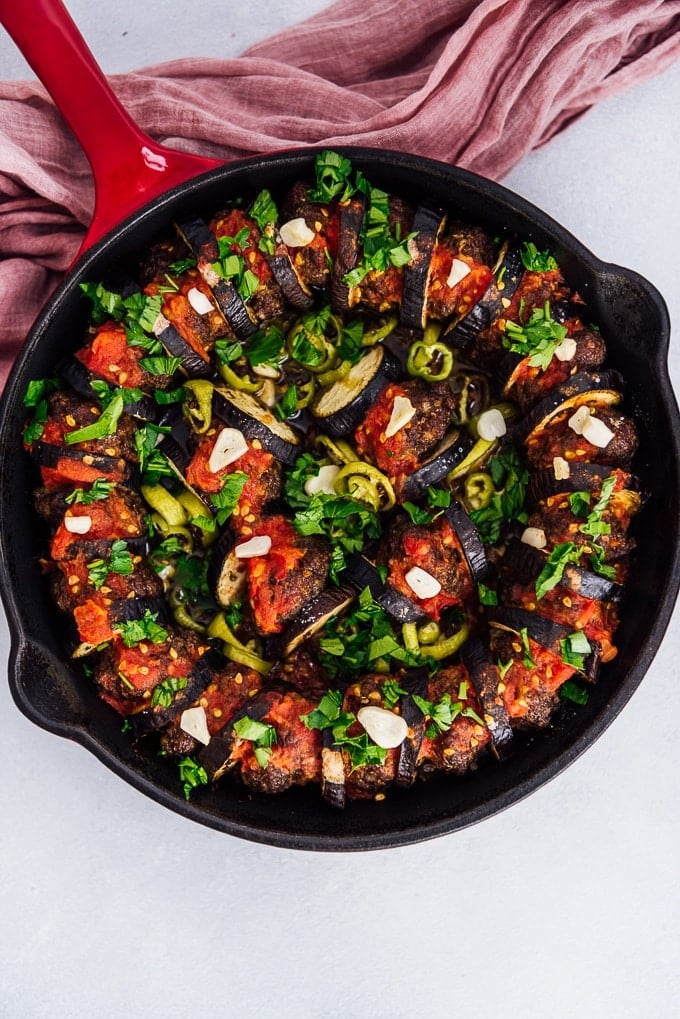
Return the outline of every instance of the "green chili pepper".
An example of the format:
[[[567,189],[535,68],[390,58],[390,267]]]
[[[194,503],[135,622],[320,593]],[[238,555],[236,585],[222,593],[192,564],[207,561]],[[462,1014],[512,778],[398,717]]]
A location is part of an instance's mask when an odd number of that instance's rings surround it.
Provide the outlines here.
[[[353,461],[341,467],[334,481],[334,486],[339,495],[346,495],[366,503],[377,512],[391,509],[396,504],[396,498],[392,485],[386,476],[372,465],[362,461]]]
[[[418,340],[410,346],[406,367],[409,374],[414,377],[421,378],[429,382],[436,382],[444,380],[451,374],[454,364],[453,352],[443,343],[439,341],[428,343],[424,340]]]
[[[476,472],[469,475],[465,480],[464,489],[466,506],[472,510],[480,510],[486,508],[490,503],[495,493],[495,488],[491,476],[485,472]]]
[[[256,393],[262,384],[262,378],[253,378],[248,374],[240,374],[228,365],[224,364],[218,364],[217,369],[220,375],[228,385],[235,389],[252,393]]]
[[[263,659],[251,649],[238,640],[227,623],[223,614],[220,613],[214,617],[207,630],[208,636],[222,640],[224,644],[224,654],[231,660],[254,669],[262,674],[266,675],[272,667],[272,663]]]
[[[203,434],[209,429],[212,418],[212,401],[214,385],[206,380],[188,380],[183,387],[193,396],[193,403],[185,402],[184,407],[185,415],[188,419],[193,431],[198,434]]]

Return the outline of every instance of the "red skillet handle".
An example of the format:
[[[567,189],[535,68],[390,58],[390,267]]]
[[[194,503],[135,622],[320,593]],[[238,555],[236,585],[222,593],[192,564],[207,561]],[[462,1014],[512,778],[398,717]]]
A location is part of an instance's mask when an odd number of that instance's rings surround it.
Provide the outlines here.
[[[92,245],[122,220],[153,199],[176,185],[222,164],[218,161],[176,151],[156,143],[137,126],[120,104],[61,0],[0,0],[0,20],[50,94],[83,148],[92,168],[95,182],[95,211],[80,253]]]

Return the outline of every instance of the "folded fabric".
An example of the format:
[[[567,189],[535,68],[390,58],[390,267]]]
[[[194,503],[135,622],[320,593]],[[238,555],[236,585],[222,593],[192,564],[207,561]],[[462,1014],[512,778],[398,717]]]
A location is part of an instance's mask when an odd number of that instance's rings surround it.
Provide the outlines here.
[[[316,16],[251,48],[236,60],[185,58],[110,78],[112,87],[137,123],[153,137],[173,147],[225,159],[310,144],[362,144],[407,151],[453,163],[495,179],[501,178],[530,150],[545,143],[595,103],[666,68],[680,53],[680,0],[481,0],[340,0]],[[0,327],[1,385],[32,321],[75,257],[93,206],[93,185],[86,157],[40,84],[31,82],[0,83]]]

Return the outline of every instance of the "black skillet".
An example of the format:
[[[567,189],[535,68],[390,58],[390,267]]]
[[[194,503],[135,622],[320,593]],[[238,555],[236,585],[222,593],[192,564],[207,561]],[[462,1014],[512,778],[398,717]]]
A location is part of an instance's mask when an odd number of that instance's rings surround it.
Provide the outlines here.
[[[230,834],[271,845],[318,850],[363,850],[413,843],[460,829],[508,807],[551,779],[588,748],[623,708],[650,667],[671,616],[680,580],[680,511],[679,414],[666,369],[670,324],[663,298],[646,280],[631,271],[600,261],[562,227],[522,198],[483,178],[437,162],[395,152],[357,148],[343,149],[374,184],[417,201],[426,197],[454,210],[457,216],[495,231],[505,228],[554,252],[570,283],[587,300],[589,317],[601,327],[609,349],[608,364],[625,375],[627,406],[639,423],[641,446],[635,468],[650,499],[633,525],[638,547],[617,637],[619,655],[605,670],[586,707],[565,707],[550,729],[522,738],[515,756],[501,764],[489,763],[462,779],[438,778],[405,792],[392,791],[383,803],[352,802],[342,813],[324,804],[316,788],[300,789],[275,797],[255,797],[227,779],[214,790],[199,790],[190,803],[184,799],[174,767],[134,744],[121,730],[120,718],[104,704],[69,662],[62,644],[63,624],[48,597],[39,566],[40,540],[31,508],[31,491],[36,479],[19,440],[25,416],[22,400],[29,380],[50,375],[56,362],[79,343],[88,313],[78,283],[102,279],[133,262],[156,235],[189,212],[207,215],[242,194],[266,187],[279,193],[312,170],[314,149],[260,156],[222,166],[162,148],[142,133],[121,109],[59,0],[0,0],[0,17],[54,97],[90,158],[97,186],[97,208],[82,254],[35,324],[12,371],[0,405],[0,556],[4,599],[11,635],[9,683],[19,709],[39,726],[80,743],[132,786],[185,817]],[[106,138],[106,158],[98,144]],[[111,151],[120,155],[112,166]]]

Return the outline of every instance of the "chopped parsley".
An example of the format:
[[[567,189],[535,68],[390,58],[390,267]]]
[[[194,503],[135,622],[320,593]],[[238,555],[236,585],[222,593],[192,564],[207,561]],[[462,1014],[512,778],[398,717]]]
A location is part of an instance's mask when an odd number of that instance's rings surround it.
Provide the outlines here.
[[[408,245],[418,234],[413,232],[402,238],[398,224],[395,235],[391,232],[389,224],[389,197],[387,192],[372,186],[361,176],[358,185],[367,197],[367,206],[363,219],[360,235],[361,257],[357,265],[342,278],[348,286],[356,286],[372,271],[384,272],[390,265],[401,267],[409,263],[412,257]]]
[[[585,662],[585,658],[592,652],[592,648],[584,632],[582,631],[576,631],[560,641],[560,648],[562,660],[565,664],[570,665],[579,670],[583,670]]]
[[[520,256],[524,266],[528,270],[532,272],[543,273],[553,271],[557,269],[558,265],[554,257],[547,251],[540,252],[533,242],[525,242],[520,251]]]
[[[545,372],[553,358],[555,351],[567,335],[568,328],[551,318],[550,305],[547,300],[542,308],[533,309],[528,322],[521,324],[510,321],[506,321],[502,343],[505,348],[528,358],[528,364],[532,367],[538,367]]]
[[[255,757],[259,766],[265,769],[273,752],[273,748],[277,741],[277,732],[273,725],[261,722],[246,715],[233,724],[233,730],[239,739],[252,742]]]
[[[125,541],[119,538],[112,543],[108,559],[100,558],[91,561],[87,565],[89,580],[95,590],[99,590],[103,585],[109,573],[115,573],[122,576],[130,576],[134,571],[134,563]]]
[[[139,468],[144,484],[156,485],[161,477],[174,477],[175,473],[167,458],[158,447],[158,443],[162,440],[163,435],[167,434],[172,430],[168,427],[157,426],[149,421],[134,432],[134,443],[138,458]]]
[[[309,201],[327,204],[337,198],[341,202],[347,201],[357,190],[351,179],[353,169],[351,160],[332,150],[324,150],[316,156],[315,163],[316,187],[308,192]]]
[[[223,526],[232,514],[238,503],[248,478],[247,474],[242,471],[236,471],[226,476],[221,491],[211,495],[211,502],[215,510],[215,516],[219,526]]]
[[[340,675],[355,677],[366,671],[375,671],[377,663],[412,666],[427,664],[420,656],[408,650],[399,639],[391,617],[374,600],[367,587],[359,595],[358,606],[346,616],[329,620],[324,629],[324,635],[319,643],[319,661],[331,680]]]
[[[259,278],[247,265],[243,254],[233,249],[241,248],[248,243],[249,235],[248,227],[243,227],[235,237],[223,236],[218,238],[219,255],[217,261],[212,264],[212,269],[225,280],[232,282],[241,298],[245,302],[249,300],[257,290],[259,286]]]
[[[151,707],[159,707],[165,709],[169,708],[173,703],[176,694],[186,688],[188,682],[187,678],[168,677],[152,689]]]
[[[468,693],[467,688],[467,683],[464,681],[460,684],[456,701],[448,691],[436,702],[429,701],[417,695],[412,695],[412,699],[421,712],[430,721],[425,733],[428,738],[433,739],[449,730],[458,717],[467,717],[472,719],[480,725],[485,725],[484,721],[466,701]]]
[[[387,758],[387,750],[374,743],[365,731],[353,736],[349,735],[349,729],[360,726],[354,713],[342,710],[343,695],[339,690],[329,690],[320,701],[318,707],[307,714],[301,716],[301,720],[309,730],[331,730],[334,745],[343,750],[347,755],[354,770],[359,767],[372,764],[382,765]]]
[[[147,640],[156,645],[165,642],[169,636],[168,631],[156,622],[158,614],[146,609],[141,619],[134,619],[129,621],[115,623],[114,630],[119,633],[126,647],[131,648]]]
[[[184,797],[189,800],[194,789],[202,785],[208,785],[208,780],[207,771],[200,765],[196,759],[190,756],[187,756],[178,761],[180,780],[183,784]]]
[[[101,283],[82,283],[80,288],[92,304],[91,316],[96,325],[111,319],[124,325],[129,346],[141,346],[152,356],[162,353],[162,347],[159,341],[152,335],[154,326],[161,312],[162,295],[151,297],[137,291],[126,297],[109,290]]]
[[[576,682],[572,680],[568,680],[560,686],[559,693],[560,698],[564,700],[568,700],[580,705],[585,705],[589,699],[589,694],[588,690],[584,688]]]
[[[115,434],[120,417],[124,409],[124,399],[120,393],[116,393],[97,419],[91,424],[65,434],[64,438],[67,445],[86,441],[97,440]]]
[[[488,504],[479,510],[470,510],[469,515],[479,532],[481,539],[484,543],[493,543],[499,540],[502,527],[506,524],[516,522],[525,524],[528,516],[524,508],[526,488],[528,483],[528,473],[523,459],[518,451],[511,447],[505,447],[490,460],[487,466],[487,470],[493,480],[494,492]]]
[[[68,505],[79,504],[88,505],[98,501],[102,501],[108,498],[116,485],[112,482],[108,481],[103,478],[98,478],[92,484],[89,490],[81,488],[76,488],[65,497],[65,501]]]
[[[588,557],[591,567],[595,573],[613,581],[616,576],[615,568],[604,562],[605,550],[597,542],[597,537],[611,532],[611,527],[601,518],[608,505],[617,478],[612,474],[604,480],[599,497],[594,507],[590,510],[591,495],[587,492],[574,492],[569,497],[571,511],[578,517],[586,519],[578,528],[581,533],[594,539],[591,546],[578,546],[573,540],[557,544],[549,554],[545,564],[535,583],[536,594],[539,599],[559,584],[568,564],[581,565],[584,557]]]

